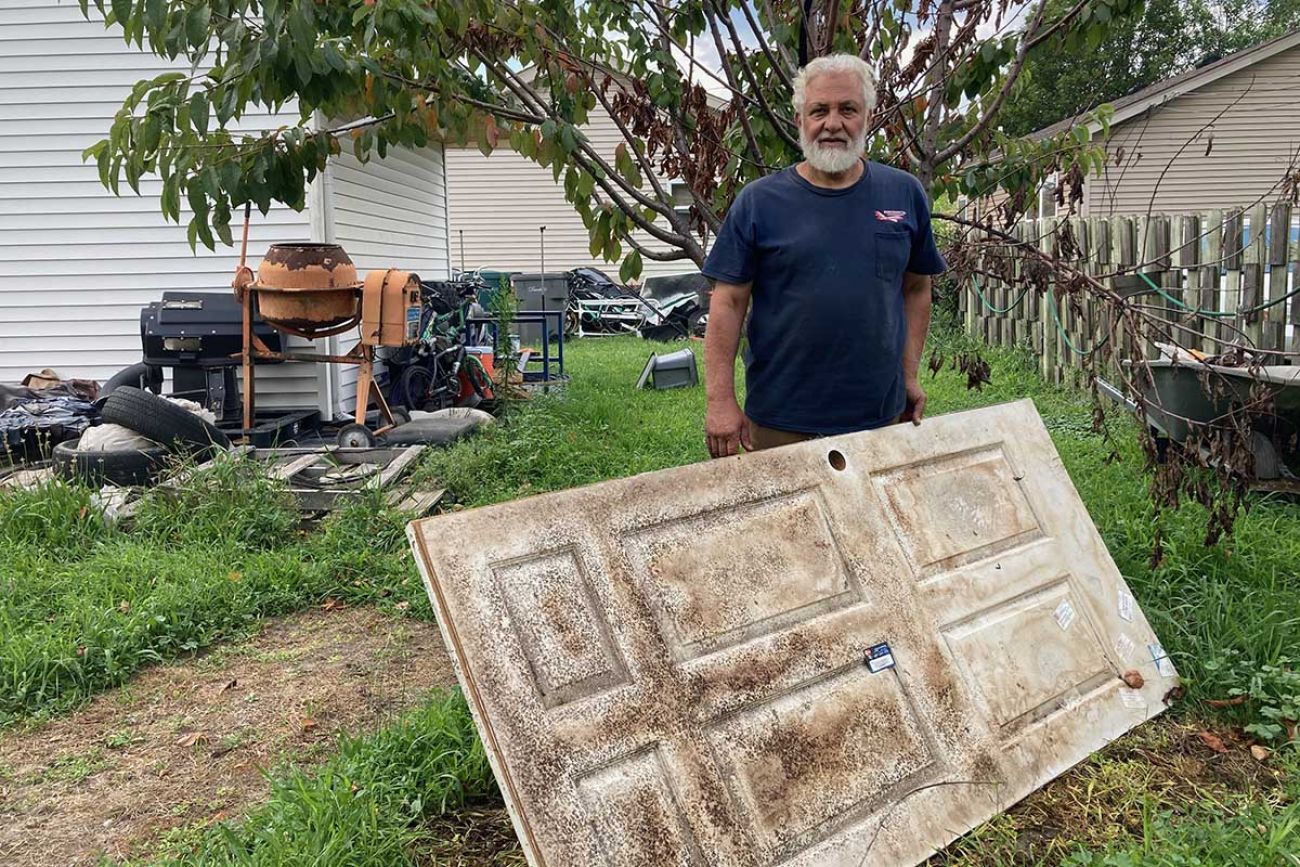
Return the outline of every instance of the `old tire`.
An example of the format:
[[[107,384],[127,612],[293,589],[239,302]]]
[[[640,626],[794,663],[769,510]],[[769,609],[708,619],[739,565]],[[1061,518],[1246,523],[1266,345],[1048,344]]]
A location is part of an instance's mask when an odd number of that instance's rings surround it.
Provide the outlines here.
[[[160,397],[130,386],[123,386],[114,390],[107,398],[102,413],[104,421],[122,425],[164,445],[170,450],[183,453],[205,453],[214,447],[225,450],[230,447],[230,440],[221,430],[195,414]]]
[[[77,440],[57,444],[53,451],[53,464],[56,475],[65,479],[78,481],[97,488],[108,482],[120,486],[144,486],[152,484],[166,465],[168,454],[167,450],[161,447],[145,449],[129,449],[105,451],[77,452]]]
[[[161,368],[141,362],[139,362],[121,370],[107,381],[100,391],[100,398],[106,398],[111,393],[119,388],[128,386],[142,389],[146,388],[154,394],[158,394],[161,388],[163,376]]]

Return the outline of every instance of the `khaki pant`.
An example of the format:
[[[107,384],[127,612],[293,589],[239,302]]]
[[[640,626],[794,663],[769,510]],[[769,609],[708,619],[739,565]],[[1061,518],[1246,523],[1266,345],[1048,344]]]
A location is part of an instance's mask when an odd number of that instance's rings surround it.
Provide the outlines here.
[[[815,434],[780,430],[766,427],[748,420],[751,450],[755,451],[782,446],[818,438],[821,435]],[[890,424],[898,424],[901,415],[893,420]]]

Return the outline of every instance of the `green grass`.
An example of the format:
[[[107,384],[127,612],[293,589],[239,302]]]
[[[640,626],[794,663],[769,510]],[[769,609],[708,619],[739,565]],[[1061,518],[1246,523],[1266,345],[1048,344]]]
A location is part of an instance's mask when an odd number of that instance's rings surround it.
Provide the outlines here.
[[[126,682],[140,667],[244,636],[263,618],[301,609],[331,596],[387,608],[408,601],[407,616],[433,617],[405,545],[402,520],[374,500],[336,516],[311,536],[301,536],[281,490],[234,464],[187,488],[177,500],[155,497],[128,533],[104,527],[86,490],[60,484],[0,497],[0,725],[65,710],[108,687]],[[932,415],[1026,397],[1032,398],[1112,555],[1187,681],[1190,699],[1175,710],[1229,723],[1260,724],[1268,707],[1297,702],[1285,677],[1251,688],[1252,681],[1296,658],[1300,640],[1296,571],[1300,562],[1300,506],[1271,497],[1256,498],[1231,539],[1211,549],[1202,545],[1206,514],[1194,505],[1164,516],[1165,562],[1149,566],[1155,526],[1133,424],[1116,415],[1111,442],[1093,433],[1087,396],[1044,385],[1026,356],[1002,350],[989,352],[994,381],[982,391],[966,391],[964,377],[949,368],[926,380]],[[489,774],[481,760],[463,704],[438,701],[401,724],[359,741],[347,741],[326,771],[278,773],[270,802],[246,822],[178,835],[174,855],[186,864],[403,863],[431,810],[493,793]],[[565,394],[522,403],[487,434],[433,454],[417,474],[449,489],[449,503],[477,506],[703,460],[704,389],[657,392],[632,388],[651,346],[633,339],[579,342],[567,350],[573,380]],[[1288,800],[1245,799],[1172,811],[1159,799],[1139,800],[1143,822],[1133,836],[1095,846],[1080,865],[1268,863],[1275,836],[1296,848],[1296,773],[1292,772]],[[1018,827],[1005,815],[973,835],[977,846],[990,846],[1000,827]],[[1251,699],[1238,707],[1210,710],[1202,701],[1227,697],[1245,688]],[[1217,846],[1264,860],[1213,861]],[[963,345],[952,337],[935,343],[950,352]],[[429,755],[446,757],[443,764],[424,765]],[[1183,854],[1161,862],[1161,851]]]
[[[249,634],[263,618],[293,612],[332,596],[352,602],[391,604],[406,600],[413,616],[433,617],[405,545],[403,521],[374,496],[339,514],[317,533],[303,538],[296,532],[297,516],[282,488],[267,481],[245,463],[231,461],[194,481],[173,498],[156,494],[145,503],[131,532],[110,530],[98,519],[87,490],[57,481],[34,491],[0,494],[0,557],[10,568],[0,575],[0,725],[65,710],[106,688],[126,682],[141,667]]]
[[[470,802],[496,796],[496,788],[486,757],[460,693],[435,695],[422,707],[379,732],[363,739],[343,738],[333,759],[312,772],[291,768],[274,775],[269,801],[238,823],[220,824],[174,838],[162,863],[184,867],[323,865],[342,867],[388,867],[409,862],[411,849],[423,838],[422,821]]]

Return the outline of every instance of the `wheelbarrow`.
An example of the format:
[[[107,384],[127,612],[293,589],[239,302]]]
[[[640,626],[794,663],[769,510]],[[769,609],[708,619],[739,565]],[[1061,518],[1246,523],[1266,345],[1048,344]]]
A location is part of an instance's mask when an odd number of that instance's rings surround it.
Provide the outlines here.
[[[1260,396],[1260,388],[1270,395],[1273,402],[1271,413],[1251,418],[1256,488],[1300,493],[1300,365],[1247,366],[1224,365],[1162,346],[1163,357],[1146,363],[1151,375],[1138,375],[1147,420],[1157,438],[1182,447],[1196,426],[1221,423],[1246,403]],[[1115,386],[1098,378],[1099,389],[1137,414],[1139,407]],[[1130,369],[1134,362],[1124,362]]]

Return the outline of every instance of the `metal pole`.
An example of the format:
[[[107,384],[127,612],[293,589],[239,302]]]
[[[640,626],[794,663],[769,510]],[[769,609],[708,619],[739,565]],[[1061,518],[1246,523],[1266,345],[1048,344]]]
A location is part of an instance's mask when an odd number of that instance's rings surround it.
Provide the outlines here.
[[[243,347],[241,362],[243,377],[243,433],[247,436],[255,422],[255,380],[253,352],[252,307],[254,303],[254,289],[250,286],[244,288],[241,300],[241,331]],[[246,202],[245,207],[240,259],[240,273],[246,266],[246,260],[249,230],[251,218],[251,202]]]
[[[539,226],[540,250],[540,259],[541,265],[540,270],[542,274],[543,284],[543,288],[545,285],[545,256],[544,233],[546,229],[545,225]]]
[[[462,228],[459,232],[461,267],[460,271],[465,272],[465,256],[464,235],[464,231]]]

